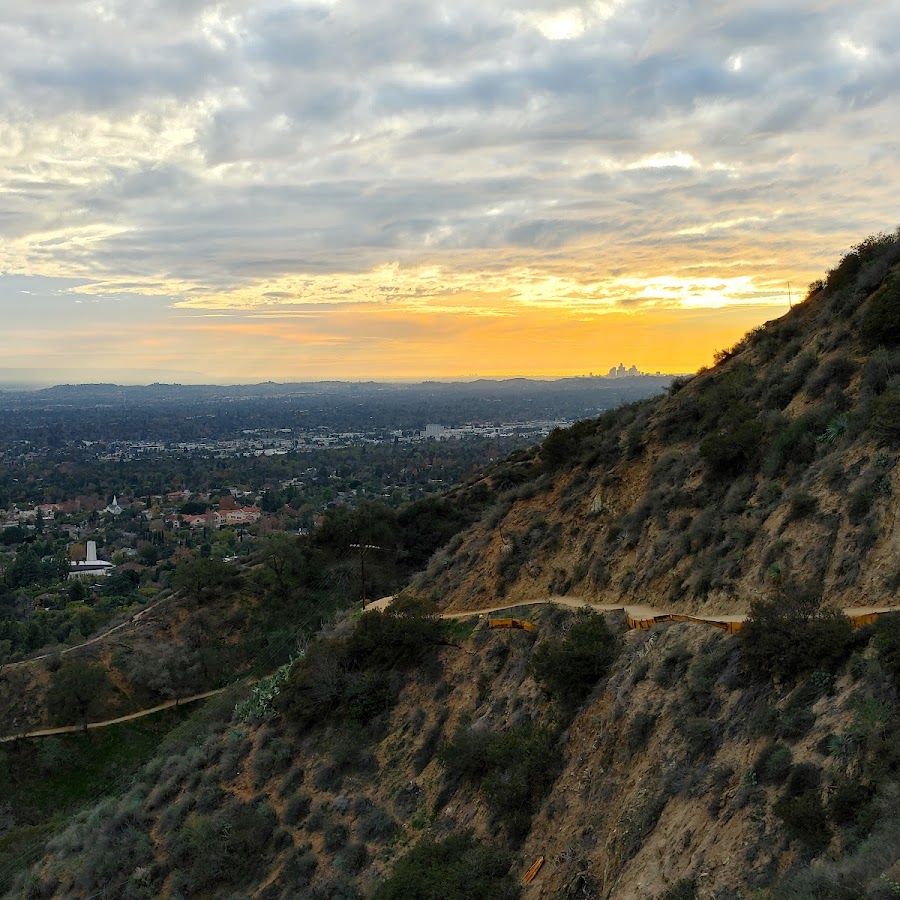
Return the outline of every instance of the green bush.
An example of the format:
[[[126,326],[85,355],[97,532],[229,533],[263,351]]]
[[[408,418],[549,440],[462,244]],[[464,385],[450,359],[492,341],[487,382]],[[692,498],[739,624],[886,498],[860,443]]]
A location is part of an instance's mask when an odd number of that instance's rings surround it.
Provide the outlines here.
[[[802,490],[797,490],[790,496],[788,520],[793,521],[803,519],[815,514],[818,508],[818,502],[814,496]]]
[[[869,480],[865,482],[851,492],[848,499],[847,509],[850,522],[855,525],[861,525],[876,500],[877,492],[874,483]]]
[[[355,875],[365,868],[369,861],[369,855],[366,846],[361,843],[351,843],[337,856],[335,863],[338,869],[348,874]]]
[[[563,638],[546,640],[539,644],[533,653],[530,665],[531,673],[553,699],[566,709],[571,711],[581,705],[597,683],[608,671],[618,652],[618,641],[609,630],[603,617],[591,612],[578,612],[568,632]]]
[[[787,424],[776,436],[772,446],[772,454],[783,464],[791,463],[800,466],[809,464],[815,457],[816,451],[816,429],[812,428],[809,420],[804,416]]]
[[[285,891],[306,888],[311,882],[318,864],[317,859],[310,844],[296,849],[289,854],[281,873],[279,881]]]
[[[879,661],[883,669],[892,676],[898,689],[900,689],[900,613],[894,612],[879,616],[875,624],[875,645]]]
[[[369,612],[359,616],[348,636],[319,639],[310,644],[304,656],[295,663],[288,679],[276,701],[278,708],[303,729],[325,721],[344,721],[361,726],[369,726],[378,720],[379,715],[392,707],[398,697],[403,672],[433,659],[442,641],[443,623],[430,613],[430,608],[421,601],[400,599],[384,612]]]
[[[847,827],[856,825],[858,821],[865,817],[875,792],[872,786],[851,778],[844,777],[838,780],[831,793],[828,806],[829,813],[836,824]]]
[[[635,715],[629,727],[626,740],[629,752],[633,755],[644,749],[647,745],[658,721],[659,715],[647,712],[639,711]]]
[[[747,419],[720,427],[701,442],[699,454],[706,464],[710,475],[715,478],[733,478],[747,471],[754,469],[759,460],[765,434],[763,425],[754,419]]]
[[[873,435],[879,442],[893,447],[900,446],[900,391],[893,391],[881,395],[872,401],[869,420],[869,428]]]
[[[827,813],[817,790],[809,790],[795,797],[783,797],[774,804],[773,811],[782,821],[789,839],[799,842],[810,855],[817,855],[823,851],[831,840],[832,832]]]
[[[696,879],[681,879],[668,889],[664,894],[660,895],[659,900],[698,900],[698,892]]]
[[[793,754],[789,747],[783,744],[772,743],[763,748],[755,762],[753,768],[757,776],[758,783],[765,784],[782,785],[788,776],[792,766]]]
[[[439,757],[450,777],[464,777],[475,783],[486,798],[496,819],[505,825],[512,841],[520,840],[527,832],[532,815],[554,782],[561,762],[556,732],[533,725],[496,733],[460,729],[451,741],[440,750]]]
[[[849,620],[839,612],[821,607],[821,601],[816,593],[789,584],[784,586],[782,597],[770,600],[758,600],[753,603],[747,620],[739,633],[743,654],[748,670],[755,675],[770,678],[792,679],[802,674],[818,670],[834,673],[845,662],[852,650],[852,630]]]
[[[676,719],[676,726],[686,742],[689,756],[694,758],[712,756],[718,748],[719,740],[719,729],[716,723],[704,717],[695,716]]]
[[[357,836],[364,841],[387,841],[396,833],[398,828],[397,824],[385,810],[374,807],[365,812],[361,817],[357,825]]]
[[[289,826],[296,827],[308,816],[311,808],[311,797],[303,792],[295,795],[285,804],[284,813],[284,820]]]
[[[597,432],[597,420],[586,420],[578,422],[567,428],[556,428],[552,430],[541,446],[540,455],[545,468],[550,471],[572,466],[577,463],[588,442]]]
[[[508,875],[511,860],[509,856],[495,848],[476,841],[470,833],[452,835],[439,842],[427,837],[421,841],[395,865],[392,875],[375,890],[374,900],[517,900],[521,891]]]
[[[857,369],[857,364],[846,355],[836,355],[825,362],[809,380],[806,385],[806,392],[812,397],[817,398],[821,396],[830,388],[836,387],[841,390],[848,385]]]
[[[345,825],[338,823],[332,823],[326,826],[323,836],[325,849],[330,853],[334,853],[343,848],[349,839],[349,831]]]
[[[869,297],[860,330],[861,337],[868,347],[884,346],[889,347],[900,345],[900,273],[895,271],[886,278],[879,289]]]
[[[662,688],[671,688],[686,674],[692,657],[690,650],[681,643],[667,651],[658,664],[653,674],[653,679],[656,685]]]

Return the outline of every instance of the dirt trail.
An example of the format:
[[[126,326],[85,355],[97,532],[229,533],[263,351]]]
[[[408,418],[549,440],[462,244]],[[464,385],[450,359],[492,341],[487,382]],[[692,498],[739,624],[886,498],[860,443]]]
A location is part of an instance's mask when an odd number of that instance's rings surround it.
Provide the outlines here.
[[[601,612],[622,611],[628,616],[635,619],[649,619],[660,616],[675,615],[687,615],[668,609],[663,609],[641,604],[622,605],[599,603],[575,597],[553,596],[535,600],[527,600],[491,607],[472,610],[443,612],[438,615],[442,619],[459,619],[502,612],[521,607],[552,604],[574,608],[586,608]],[[708,614],[691,613],[691,617],[714,622],[744,622],[747,618],[747,613],[729,614],[712,613]],[[896,611],[897,607],[884,607],[862,606],[842,609],[843,613],[848,616],[858,616]],[[394,596],[388,596],[367,604],[366,610],[382,610],[390,606]]]
[[[57,655],[61,656],[80,650],[87,646],[100,642],[110,635],[133,624],[167,600],[171,599],[171,595],[160,599],[139,611],[120,624],[112,627],[98,635],[81,643],[65,649],[46,653],[20,661],[5,663],[2,667],[7,670],[33,664]]]
[[[123,716],[108,720],[88,723],[86,727],[88,730],[101,728],[141,718],[177,706],[181,706],[217,695],[228,689],[220,688],[187,697],[170,700],[151,708],[139,711]],[[71,725],[39,730],[22,734],[12,735],[0,738],[0,744],[26,738],[41,737],[80,732],[84,730],[84,725]]]
[[[655,617],[673,615],[672,611],[639,604],[625,606],[612,604],[595,603],[580,598],[556,596],[537,600],[530,600],[498,606],[465,611],[452,611],[439,613],[441,619],[455,620],[490,614],[528,606],[555,604],[572,608],[587,608],[601,612],[622,611],[626,616],[636,619],[651,619]],[[178,705],[184,705],[222,693],[227,688],[221,688],[187,697],[171,700],[154,707],[105,721],[88,723],[87,729],[96,729],[144,717]],[[73,733],[83,730],[83,726],[75,725],[40,730],[0,738],[0,743],[10,742],[19,739]],[[844,614],[857,616],[895,611],[894,607],[868,607],[844,608]],[[746,614],[711,614],[701,618],[711,622],[742,622],[747,618]],[[390,606],[394,596],[388,596],[367,604],[366,611],[383,610]],[[131,622],[126,622],[85,643],[92,643]],[[37,661],[43,657],[37,657],[16,665]],[[70,652],[86,644],[82,644],[62,652]],[[148,607],[133,618],[149,611],[154,607]]]

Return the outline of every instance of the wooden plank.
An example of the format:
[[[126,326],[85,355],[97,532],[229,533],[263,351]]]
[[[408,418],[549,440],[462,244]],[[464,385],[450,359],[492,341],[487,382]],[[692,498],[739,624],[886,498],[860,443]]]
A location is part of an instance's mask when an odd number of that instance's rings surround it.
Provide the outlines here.
[[[545,861],[545,857],[541,855],[529,869],[523,878],[523,883],[528,884],[532,882],[542,867]]]

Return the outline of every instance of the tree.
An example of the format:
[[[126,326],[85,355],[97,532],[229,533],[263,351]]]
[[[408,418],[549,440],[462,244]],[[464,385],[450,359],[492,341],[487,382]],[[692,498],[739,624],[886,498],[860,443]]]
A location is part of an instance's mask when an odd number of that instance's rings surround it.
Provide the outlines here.
[[[221,560],[202,557],[185,562],[178,566],[173,580],[174,586],[199,603],[203,603],[216,595],[228,593],[233,589],[237,580],[236,574],[232,568]]]
[[[557,640],[545,640],[535,649],[531,662],[531,672],[549,694],[568,711],[578,707],[586,698],[600,679],[605,676],[616,656],[618,649],[618,640],[609,630],[603,617],[592,612],[582,612],[577,617],[564,637]]]
[[[46,697],[46,706],[51,718],[59,724],[73,724],[72,719],[81,724],[86,733],[89,717],[102,707],[105,691],[112,686],[104,666],[68,658],[53,675]]]
[[[308,572],[307,562],[303,547],[299,538],[282,532],[274,532],[261,540],[258,555],[261,565],[259,575],[264,587],[268,588],[282,601],[288,601],[295,590],[303,584]]]

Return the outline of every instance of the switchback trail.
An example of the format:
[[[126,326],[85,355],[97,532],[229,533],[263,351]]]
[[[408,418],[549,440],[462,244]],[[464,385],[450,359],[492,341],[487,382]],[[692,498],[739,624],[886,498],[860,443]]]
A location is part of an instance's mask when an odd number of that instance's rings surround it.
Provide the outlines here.
[[[503,612],[522,607],[542,605],[558,605],[576,609],[583,608],[603,612],[623,611],[630,627],[643,628],[651,627],[655,623],[679,618],[684,621],[703,622],[723,627],[746,620],[748,614],[711,614],[703,617],[677,613],[641,604],[623,605],[596,603],[577,598],[564,597],[552,597],[466,611],[450,611],[437,614],[441,619],[457,620]],[[221,693],[228,688],[220,688],[211,691],[168,701],[154,707],[109,720],[88,723],[85,727],[89,730],[135,720],[167,709],[201,700]],[[84,731],[84,726],[73,725],[34,731],[22,734],[0,737],[0,744],[26,738],[41,737]],[[896,611],[896,607],[854,607],[841,610],[851,620]],[[388,596],[365,605],[365,611],[384,610],[390,606],[394,596]],[[96,642],[107,634],[131,622],[120,625],[86,643]],[[70,652],[86,644],[82,644],[61,652]],[[45,657],[37,657],[16,665],[38,660]],[[140,615],[154,607],[147,607]]]

